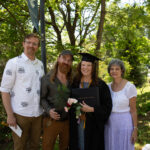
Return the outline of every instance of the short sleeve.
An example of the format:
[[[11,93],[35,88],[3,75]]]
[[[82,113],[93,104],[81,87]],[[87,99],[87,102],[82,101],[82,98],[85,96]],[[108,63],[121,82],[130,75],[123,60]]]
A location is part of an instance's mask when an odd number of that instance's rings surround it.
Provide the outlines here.
[[[16,64],[14,63],[14,59],[12,59],[8,61],[4,70],[2,79],[1,84],[0,91],[3,92],[7,92],[7,93],[11,92],[12,87],[13,88],[16,76]]]
[[[127,96],[129,99],[133,97],[136,97],[137,96],[137,92],[136,88],[134,84],[130,83],[128,87],[127,88]]]

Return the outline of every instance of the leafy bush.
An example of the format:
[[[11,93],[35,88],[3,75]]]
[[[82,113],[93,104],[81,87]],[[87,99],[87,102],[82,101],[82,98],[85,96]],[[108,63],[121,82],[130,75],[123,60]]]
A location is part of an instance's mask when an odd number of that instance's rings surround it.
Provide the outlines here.
[[[11,140],[11,131],[8,126],[6,122],[6,114],[4,108],[2,104],[2,100],[0,98],[0,111],[1,109],[0,116],[0,132],[1,130],[0,135],[0,145],[4,143],[5,141],[5,143]]]
[[[145,92],[144,94],[138,95],[137,100],[137,105],[138,115],[146,116],[147,114],[150,110],[150,92]]]

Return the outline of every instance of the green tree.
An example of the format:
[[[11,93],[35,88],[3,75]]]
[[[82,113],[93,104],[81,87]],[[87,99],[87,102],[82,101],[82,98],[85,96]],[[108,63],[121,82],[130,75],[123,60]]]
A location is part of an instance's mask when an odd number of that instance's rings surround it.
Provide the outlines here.
[[[103,41],[104,45],[104,49],[106,49],[106,56],[109,57],[117,57],[125,61],[129,62],[130,68],[130,73],[128,77],[128,79],[132,80],[137,86],[142,86],[146,78],[147,72],[147,70],[145,64],[149,64],[150,63],[149,59],[150,55],[150,46],[149,42],[150,42],[147,36],[147,33],[145,29],[149,29],[148,26],[150,22],[150,16],[149,16],[147,11],[144,6],[140,6],[136,4],[132,5],[134,6],[127,5],[124,7],[120,7],[116,4],[112,4],[108,9],[107,13],[106,22],[104,33],[104,37]]]

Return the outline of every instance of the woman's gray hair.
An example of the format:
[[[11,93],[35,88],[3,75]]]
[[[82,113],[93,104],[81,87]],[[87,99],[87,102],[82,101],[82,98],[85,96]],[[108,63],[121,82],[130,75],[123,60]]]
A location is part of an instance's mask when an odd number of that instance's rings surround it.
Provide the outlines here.
[[[108,72],[110,75],[110,69],[112,65],[116,65],[120,67],[122,72],[122,78],[124,75],[125,71],[125,67],[123,61],[122,61],[119,59],[112,59],[109,64],[108,67]]]

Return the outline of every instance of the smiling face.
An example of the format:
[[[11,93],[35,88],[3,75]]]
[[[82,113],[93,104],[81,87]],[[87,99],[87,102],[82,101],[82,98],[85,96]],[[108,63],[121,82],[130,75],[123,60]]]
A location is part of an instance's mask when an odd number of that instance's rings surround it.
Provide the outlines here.
[[[111,66],[110,69],[110,76],[115,79],[117,78],[121,78],[122,76],[122,71],[120,66],[119,65],[115,65],[115,64]]]
[[[83,76],[92,76],[92,62],[82,61],[81,64],[81,72]]]
[[[28,56],[34,57],[36,52],[37,52],[39,45],[39,39],[35,37],[29,37],[31,38],[26,38],[24,42],[23,41],[24,53]]]

